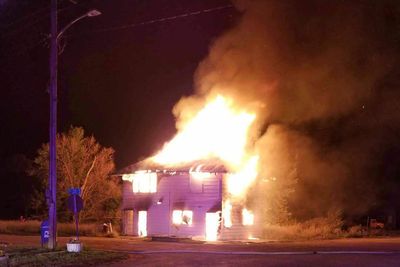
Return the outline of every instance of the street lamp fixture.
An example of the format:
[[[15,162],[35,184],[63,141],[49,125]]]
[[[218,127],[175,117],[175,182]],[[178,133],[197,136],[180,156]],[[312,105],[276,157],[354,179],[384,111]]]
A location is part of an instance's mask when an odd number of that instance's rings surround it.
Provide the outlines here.
[[[102,14],[99,10],[95,9],[92,10],[91,9],[88,13],[87,11],[87,16],[90,17],[98,16]]]
[[[56,201],[57,197],[56,190],[57,192],[57,177],[56,172],[57,168],[56,161],[56,145],[57,123],[57,80],[58,58],[58,43],[59,39],[67,29],[71,27],[73,24],[86,17],[94,17],[102,14],[101,12],[95,9],[91,10],[68,23],[62,30],[58,32],[57,19],[57,0],[51,0],[51,31],[50,38],[51,36],[50,47],[50,86],[49,90],[50,102],[49,138],[49,179],[48,192],[45,193],[48,201],[49,211],[49,241],[48,245],[49,249],[56,249],[57,217],[57,205]]]
[[[57,35],[57,41],[62,36],[67,29],[68,29],[74,24],[82,19],[86,17],[93,17],[98,16],[102,14],[99,10],[95,9],[93,9],[73,20],[64,27]]]

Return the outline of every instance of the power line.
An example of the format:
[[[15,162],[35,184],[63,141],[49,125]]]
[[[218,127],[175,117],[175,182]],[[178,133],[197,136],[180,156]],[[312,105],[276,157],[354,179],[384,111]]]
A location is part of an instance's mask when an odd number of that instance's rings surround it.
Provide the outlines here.
[[[224,5],[226,6],[222,6],[196,11],[186,13],[173,16],[160,18],[155,19],[142,22],[112,27],[100,29],[92,31],[93,32],[105,32],[117,30],[122,30],[139,26],[147,25],[156,23],[160,22],[164,22],[191,16],[196,16],[201,14],[213,12],[225,9],[231,8],[234,6],[232,5]],[[38,42],[18,53],[15,55],[20,55],[35,48],[40,45],[45,43],[48,39],[49,37],[47,36]],[[68,9],[74,6],[70,6],[70,7],[65,8],[58,11],[59,12],[63,10]],[[63,37],[67,37],[70,35],[67,35]]]
[[[196,16],[201,14],[213,12],[225,9],[231,8],[234,6],[232,5],[224,5],[226,6],[222,6],[196,11],[186,13],[173,16],[154,19],[142,22],[118,26],[99,29],[93,31],[91,31],[96,33],[99,32],[105,32],[118,30],[122,30],[139,26],[147,25],[156,23],[160,22],[164,22],[174,20],[191,16]]]
[[[47,6],[49,7],[44,7],[40,8],[34,12],[12,22],[7,25],[1,26],[4,30],[9,30],[9,32],[6,32],[5,35],[6,36],[14,35],[21,32],[29,27],[38,23],[45,19],[48,19],[49,13],[50,12],[42,13],[45,11],[49,11],[51,7]],[[79,3],[67,6],[67,7],[62,8],[58,9],[57,13],[63,12],[72,8],[80,7],[84,2],[79,2]],[[21,25],[19,25],[20,23],[25,21],[26,21],[25,24]],[[13,30],[12,31],[13,26],[17,26],[18,27]],[[31,19],[30,20],[29,22],[25,20]]]

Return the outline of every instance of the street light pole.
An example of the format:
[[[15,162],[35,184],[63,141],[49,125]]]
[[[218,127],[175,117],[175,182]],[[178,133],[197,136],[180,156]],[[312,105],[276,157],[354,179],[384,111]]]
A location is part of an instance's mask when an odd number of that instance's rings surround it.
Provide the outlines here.
[[[58,29],[57,22],[57,0],[51,0],[51,23],[50,60],[49,64],[50,68],[50,83],[49,87],[50,105],[49,139],[49,187],[48,194],[49,216],[49,232],[50,234],[48,246],[49,249],[56,249],[57,220],[56,190],[57,188],[56,165],[56,144],[57,122],[57,78],[58,62],[57,33]]]
[[[50,105],[49,137],[49,181],[48,190],[46,194],[48,202],[49,212],[49,234],[50,234],[48,246],[49,249],[56,249],[57,224],[57,180],[56,149],[57,119],[57,83],[58,61],[58,40],[66,30],[78,21],[86,17],[94,17],[102,14],[97,10],[91,10],[85,14],[75,19],[68,24],[58,33],[57,18],[57,0],[51,0],[51,20],[50,53],[50,60],[49,64],[50,68],[50,83],[49,87]]]

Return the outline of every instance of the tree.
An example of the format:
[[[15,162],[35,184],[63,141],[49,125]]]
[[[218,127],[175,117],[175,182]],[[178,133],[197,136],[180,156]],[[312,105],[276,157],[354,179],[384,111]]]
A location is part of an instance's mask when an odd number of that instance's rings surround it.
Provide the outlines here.
[[[67,133],[57,134],[57,205],[58,219],[61,221],[69,221],[72,217],[71,212],[67,211],[68,188],[79,187],[81,191],[84,207],[80,214],[80,219],[84,221],[103,221],[117,216],[121,195],[120,184],[116,178],[109,175],[114,169],[114,164],[113,160],[114,150],[111,148],[106,148],[97,143],[93,136],[87,137],[84,136],[84,129],[80,127],[71,127]],[[36,210],[46,205],[45,200],[44,193],[47,187],[48,179],[49,157],[49,145],[47,142],[39,149],[31,167],[27,172],[32,176],[40,178],[42,182],[40,188],[36,193],[32,202]]]

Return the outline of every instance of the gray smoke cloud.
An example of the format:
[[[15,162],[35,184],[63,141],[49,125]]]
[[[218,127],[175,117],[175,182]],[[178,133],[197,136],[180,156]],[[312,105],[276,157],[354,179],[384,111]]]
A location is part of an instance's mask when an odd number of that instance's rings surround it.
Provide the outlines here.
[[[182,120],[191,115],[205,98],[211,95],[220,94],[232,97],[239,106],[258,111],[257,122],[253,130],[255,149],[260,152],[261,167],[259,181],[267,180],[271,187],[269,197],[265,192],[257,195],[259,201],[264,201],[264,205],[269,205],[267,200],[279,199],[284,189],[294,187],[294,192],[287,192],[289,205],[297,218],[308,218],[322,215],[334,207],[341,207],[346,213],[361,214],[378,201],[376,197],[386,177],[380,172],[385,153],[396,141],[400,119],[398,84],[399,70],[400,10],[398,1],[296,1],[240,0],[233,3],[242,14],[237,24],[212,44],[209,55],[199,66],[195,76],[196,96],[182,99],[174,109],[175,115]]]

